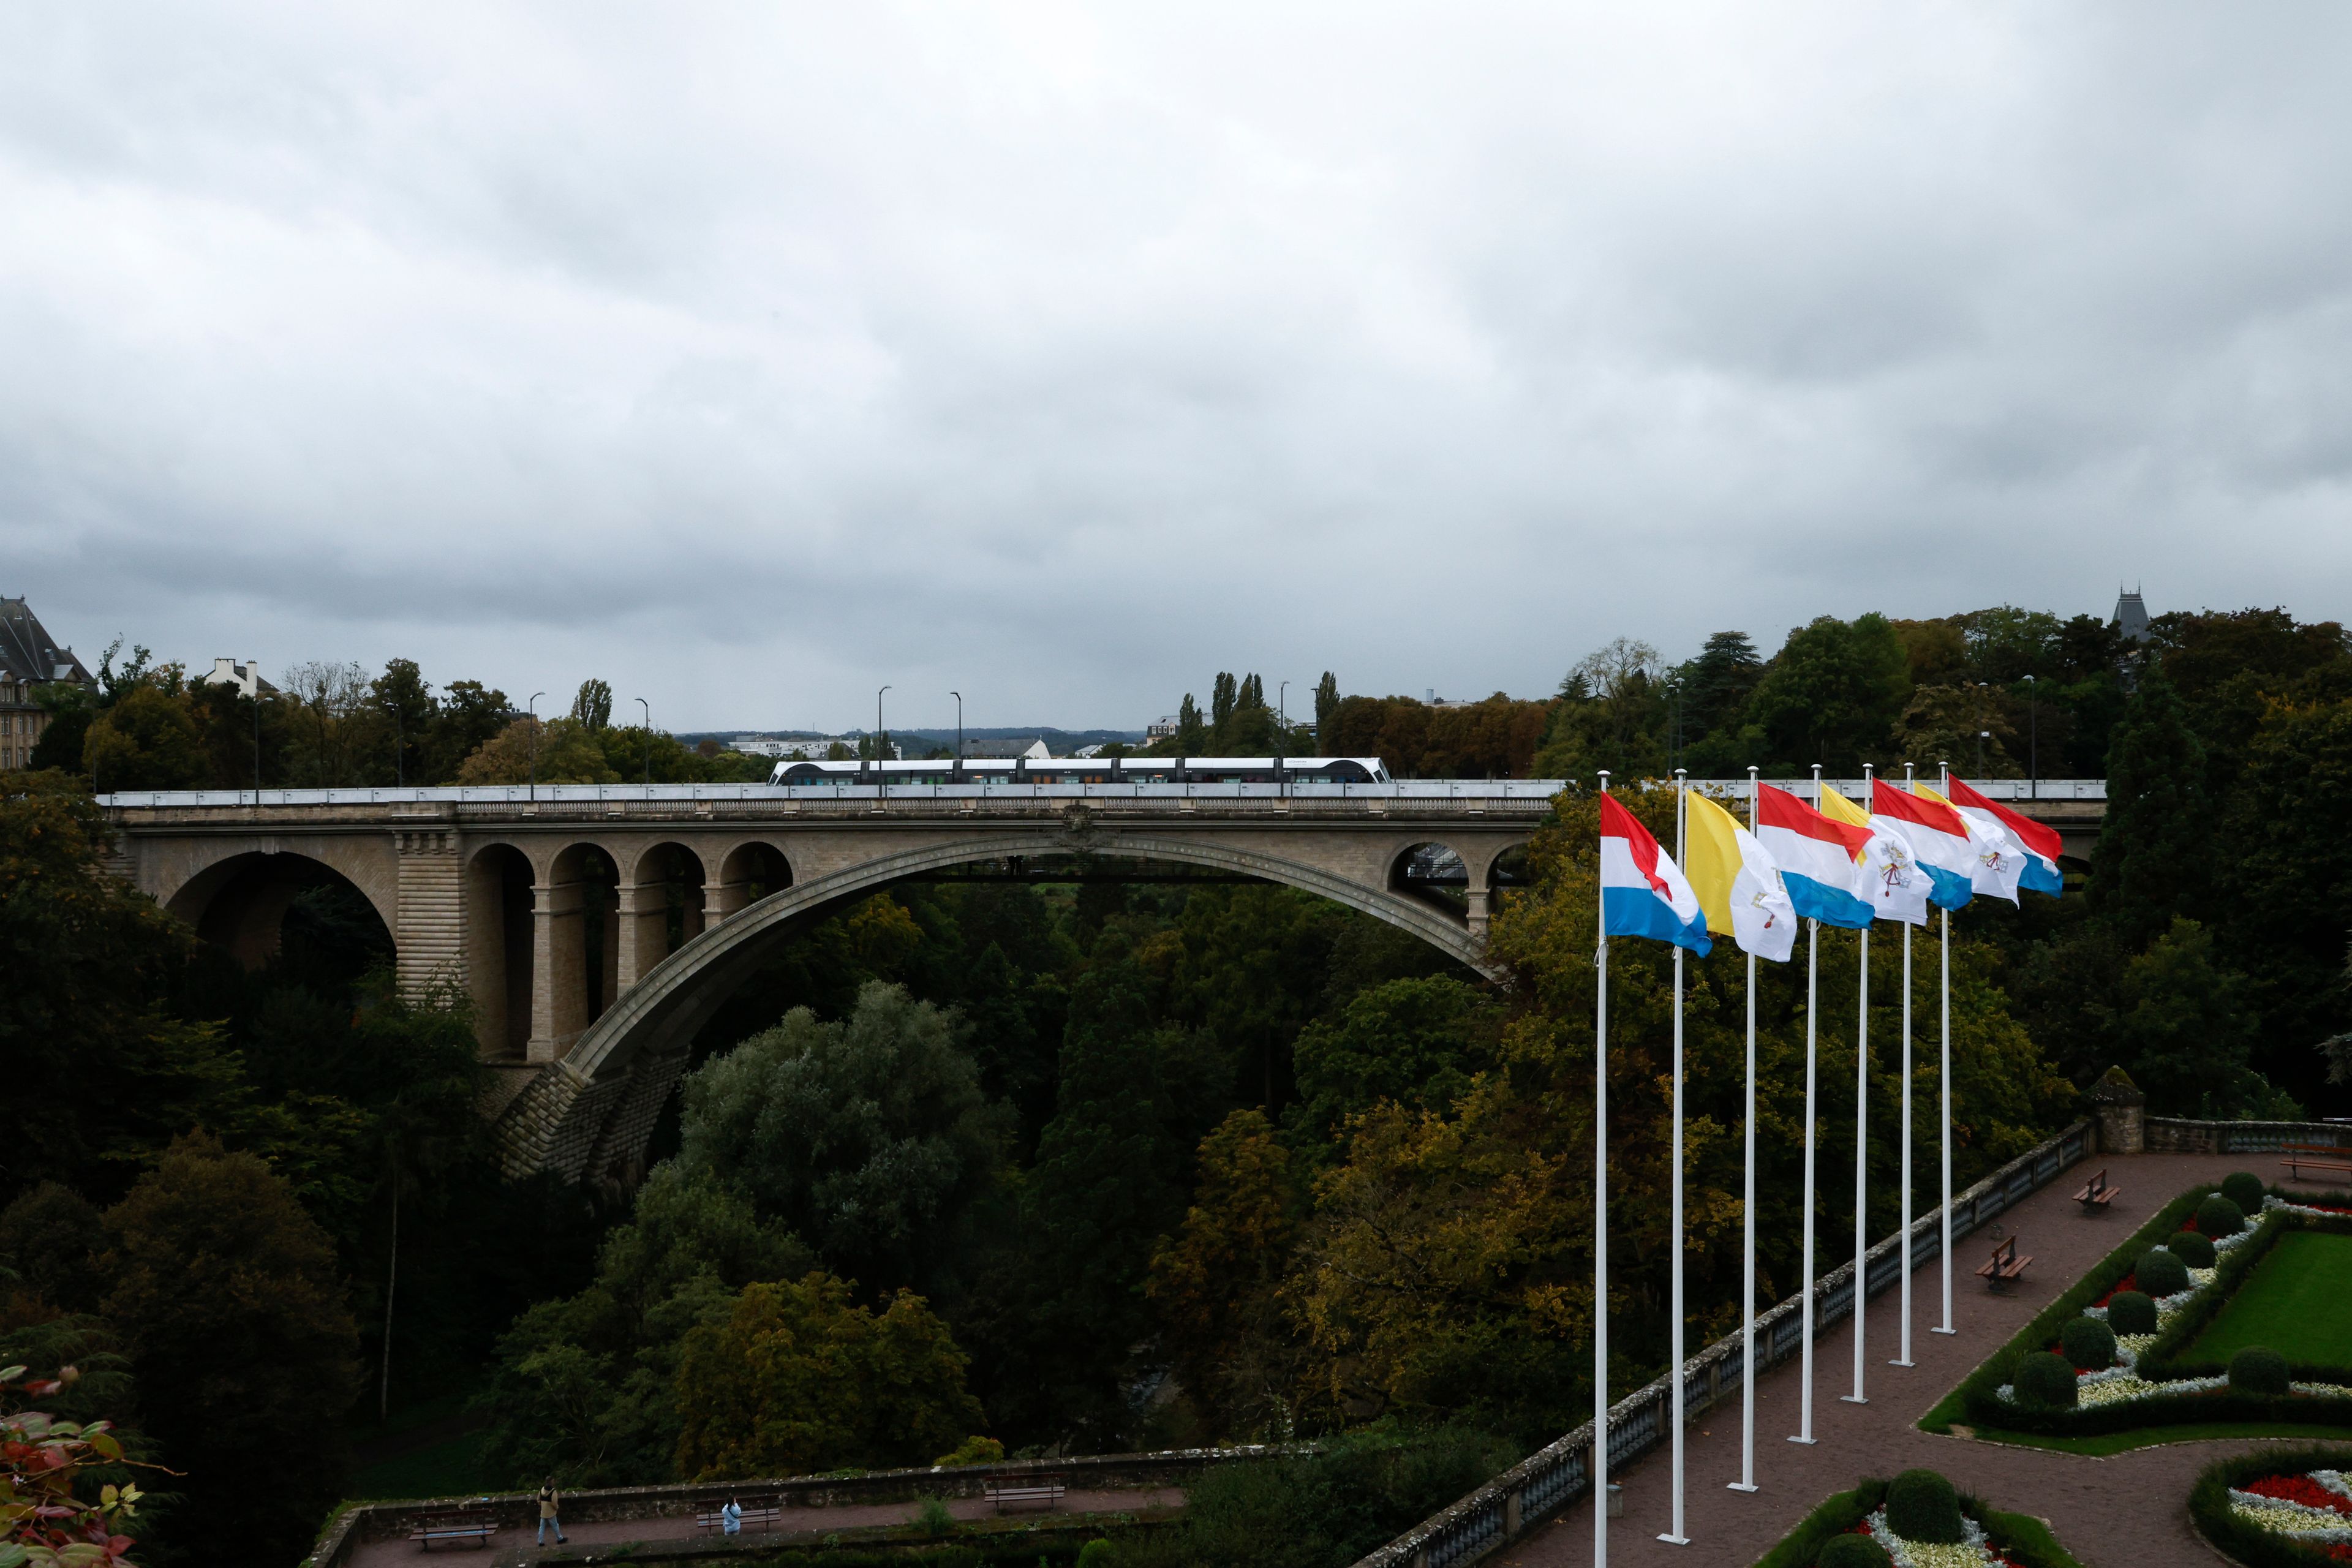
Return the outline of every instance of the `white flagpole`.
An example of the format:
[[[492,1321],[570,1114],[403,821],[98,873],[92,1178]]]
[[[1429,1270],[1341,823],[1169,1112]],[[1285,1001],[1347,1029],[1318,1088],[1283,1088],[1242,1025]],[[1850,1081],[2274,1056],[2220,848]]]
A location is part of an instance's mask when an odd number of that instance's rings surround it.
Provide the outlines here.
[[[1684,1140],[1684,1020],[1685,949],[1679,943],[1674,944],[1674,1037],[1672,1140],[1672,1224],[1674,1254],[1671,1291],[1671,1330],[1672,1520],[1670,1532],[1659,1535],[1659,1540],[1676,1545],[1688,1544],[1685,1528],[1685,1295]],[[1685,770],[1676,769],[1676,863],[1680,866],[1685,857]]]
[[[1866,1180],[1868,1060],[1867,1032],[1870,926],[1864,926],[1859,933],[1857,1057],[1857,1109],[1854,1206],[1854,1255],[1853,1288],[1853,1392],[1840,1398],[1845,1403],[1867,1404],[1864,1390],[1864,1353],[1866,1248]],[[1864,793],[1866,800],[1872,794],[1873,765],[1865,763]]]
[[[1913,1122],[1912,1089],[1912,924],[1907,920],[1903,922],[1904,992],[1902,1009],[1903,1049],[1901,1080],[1900,1224],[1898,1247],[1900,1258],[1900,1354],[1888,1364],[1911,1368],[1912,1288],[1911,1249]],[[1908,794],[1913,775],[1913,763],[1905,763],[1905,788]]]
[[[1788,1440],[1808,1446],[1816,1443],[1811,1432],[1813,1374],[1813,1307],[1815,1200],[1816,1044],[1819,920],[1808,920],[1808,963],[1806,1096],[1803,1155],[1802,1245],[1801,1327],[1801,1431]],[[1821,805],[1821,766],[1813,765],[1816,812]]]
[[[1756,1101],[1757,1085],[1756,1015],[1757,957],[1751,951],[1746,957],[1746,1024],[1745,1176],[1743,1200],[1742,1434],[1742,1469],[1740,1481],[1727,1484],[1730,1489],[1752,1492],[1758,1489],[1754,1481],[1754,1331],[1755,1310]],[[1758,767],[1749,766],[1748,810],[1750,833],[1756,827]]]
[[[1600,919],[1596,958],[1597,973],[1595,1138],[1596,1156],[1594,1292],[1594,1416],[1591,1476],[1591,1498],[1593,1514],[1593,1568],[1606,1568],[1608,1558],[1607,1492],[1608,1481],[1608,1352],[1606,1116],[1608,946],[1605,910],[1605,889],[1596,887]],[[1608,792],[1609,773],[1599,773],[1601,794]]]
[[[1946,1335],[1957,1335],[1953,1321],[1952,1226],[1952,1142],[1951,1103],[1949,909],[1941,912],[1941,1035],[1939,1069],[1941,1182],[1942,1323],[1931,1331]],[[1949,764],[1938,763],[1942,795],[1949,798]]]

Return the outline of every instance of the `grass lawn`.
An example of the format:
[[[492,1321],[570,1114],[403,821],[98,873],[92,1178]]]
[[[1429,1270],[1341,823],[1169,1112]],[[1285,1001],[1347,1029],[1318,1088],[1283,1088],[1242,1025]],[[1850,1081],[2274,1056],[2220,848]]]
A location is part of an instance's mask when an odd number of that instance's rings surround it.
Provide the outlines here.
[[[2236,1351],[2251,1346],[2266,1346],[2294,1363],[2352,1363],[2352,1236],[2301,1232],[2283,1236],[2190,1348],[2190,1356],[2225,1363]]]

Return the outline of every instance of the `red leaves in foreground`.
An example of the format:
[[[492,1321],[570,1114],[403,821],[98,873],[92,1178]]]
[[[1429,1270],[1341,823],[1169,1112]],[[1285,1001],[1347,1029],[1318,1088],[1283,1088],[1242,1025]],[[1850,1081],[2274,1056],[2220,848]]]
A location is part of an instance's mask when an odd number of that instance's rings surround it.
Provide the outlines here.
[[[61,1422],[38,1410],[16,1409],[0,1415],[0,1568],[72,1562],[79,1568],[125,1568],[133,1538],[114,1532],[115,1522],[135,1515],[140,1492],[135,1486],[103,1485],[95,1502],[76,1496],[76,1481],[96,1468],[123,1463],[122,1452],[106,1423]],[[45,1399],[61,1391],[72,1376],[71,1368],[56,1379],[26,1379],[24,1365],[0,1368],[0,1394],[17,1400]]]

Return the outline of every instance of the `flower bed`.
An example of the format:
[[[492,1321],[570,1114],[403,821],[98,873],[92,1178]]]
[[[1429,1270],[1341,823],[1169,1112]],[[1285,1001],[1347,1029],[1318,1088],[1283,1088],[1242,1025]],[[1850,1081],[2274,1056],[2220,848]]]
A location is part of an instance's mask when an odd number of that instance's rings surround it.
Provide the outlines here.
[[[1864,1479],[1855,1490],[1832,1497],[1816,1509],[1759,1562],[1756,1568],[1812,1568],[1830,1541],[1842,1534],[1866,1533],[1885,1549],[1895,1568],[2081,1568],[2038,1519],[1994,1510],[1974,1497],[1961,1495],[1963,1542],[1956,1543],[1910,1542],[1895,1534],[1887,1524],[1887,1480]]]
[[[2192,1519],[2207,1539],[2232,1559],[2252,1568],[2299,1568],[2334,1562],[2352,1562],[2352,1447],[2328,1447],[2284,1453],[2274,1450],[2246,1455],[2210,1466],[2192,1489],[2189,1503]]]
[[[2224,1366],[2187,1357],[2189,1348],[2281,1236],[2299,1227],[2352,1233],[2352,1217],[2271,1195],[2252,1227],[2214,1240],[2214,1267],[2187,1269],[2188,1288],[2154,1300],[2158,1321],[2155,1333],[2116,1335],[2114,1366],[2078,1373],[2074,1406],[2021,1402],[2014,1379],[2025,1356],[2057,1347],[2061,1330],[2074,1317],[2105,1320],[2114,1296],[2135,1286],[2139,1260],[2180,1229],[2211,1189],[2200,1186],[2168,1205],[1961,1384],[1957,1402],[1970,1421],[1992,1428],[2079,1436],[2180,1423],[2231,1421],[2352,1426],[2352,1367],[2294,1363],[2287,1393],[2263,1394],[2231,1387]]]

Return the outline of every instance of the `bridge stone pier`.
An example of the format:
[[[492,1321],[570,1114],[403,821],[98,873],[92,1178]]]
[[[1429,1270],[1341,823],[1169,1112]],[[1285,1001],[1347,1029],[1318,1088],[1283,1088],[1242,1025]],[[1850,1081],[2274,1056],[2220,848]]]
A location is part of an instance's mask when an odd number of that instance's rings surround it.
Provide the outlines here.
[[[805,926],[898,881],[1078,861],[1092,875],[1170,867],[1297,887],[1391,923],[1482,971],[1488,910],[1520,847],[1548,814],[1558,781],[1412,781],[1373,784],[1004,784],[848,786],[655,785],[126,793],[102,797],[117,831],[113,869],[249,966],[268,960],[288,905],[307,888],[341,879],[367,899],[393,940],[399,984],[412,995],[452,986],[469,997],[495,1087],[487,1105],[509,1172],[627,1184],[640,1173],[651,1131],[702,1026],[741,982]],[[2105,795],[2078,787],[2032,809],[2074,837],[2095,834]]]

